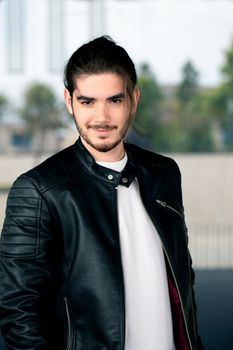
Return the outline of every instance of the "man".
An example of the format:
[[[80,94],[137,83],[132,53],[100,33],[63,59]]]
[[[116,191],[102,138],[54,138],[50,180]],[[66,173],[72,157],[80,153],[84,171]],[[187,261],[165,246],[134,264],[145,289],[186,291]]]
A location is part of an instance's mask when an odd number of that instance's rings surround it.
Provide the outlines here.
[[[6,350],[6,348],[3,340],[1,334],[0,335],[0,350]]]
[[[187,247],[187,236],[182,201],[180,171],[173,160],[144,150],[123,141],[133,121],[140,94],[136,85],[137,79],[134,64],[124,49],[107,37],[100,37],[80,47],[71,57],[66,66],[64,80],[66,105],[76,124],[80,137],[74,145],[53,156],[35,168],[20,176],[13,185],[9,195],[0,248],[0,322],[4,339],[8,350],[36,349],[103,350],[181,350],[202,348],[197,332],[194,299],[192,285],[194,277]]]

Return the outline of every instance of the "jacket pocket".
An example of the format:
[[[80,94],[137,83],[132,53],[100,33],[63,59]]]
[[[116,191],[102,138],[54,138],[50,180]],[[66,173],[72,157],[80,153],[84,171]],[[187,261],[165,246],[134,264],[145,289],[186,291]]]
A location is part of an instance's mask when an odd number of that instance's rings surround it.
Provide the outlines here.
[[[187,245],[188,245],[189,241],[188,234],[188,229],[186,224],[185,217],[183,209],[178,209],[172,205],[168,204],[167,202],[160,199],[156,199],[156,204],[164,209],[169,211],[181,219],[182,224],[184,233],[185,233],[185,237]]]
[[[183,219],[184,219],[184,215],[183,211],[182,211],[179,209],[177,209],[172,206],[166,202],[159,199],[156,199],[156,204],[168,210],[173,213],[178,215]]]

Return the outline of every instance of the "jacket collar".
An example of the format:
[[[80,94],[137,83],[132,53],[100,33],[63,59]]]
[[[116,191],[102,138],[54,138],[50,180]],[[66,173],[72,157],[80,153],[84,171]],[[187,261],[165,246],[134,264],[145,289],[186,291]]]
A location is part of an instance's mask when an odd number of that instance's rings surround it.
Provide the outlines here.
[[[120,172],[115,171],[104,167],[96,163],[94,159],[91,155],[87,150],[81,141],[80,136],[74,145],[74,149],[75,153],[81,164],[87,171],[100,180],[112,184],[116,187],[120,184],[126,187],[129,187],[131,183],[137,176],[136,165],[135,165],[131,154],[127,150],[128,159],[127,163],[124,169]]]

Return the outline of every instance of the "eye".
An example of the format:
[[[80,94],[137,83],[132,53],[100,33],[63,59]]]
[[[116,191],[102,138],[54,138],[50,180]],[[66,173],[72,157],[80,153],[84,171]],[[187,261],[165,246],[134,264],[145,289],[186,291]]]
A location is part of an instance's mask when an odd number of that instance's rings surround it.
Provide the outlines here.
[[[93,101],[89,100],[85,100],[81,101],[81,104],[84,105],[89,105],[93,104]]]
[[[110,99],[110,103],[117,104],[122,102],[122,98],[112,98],[114,99]]]

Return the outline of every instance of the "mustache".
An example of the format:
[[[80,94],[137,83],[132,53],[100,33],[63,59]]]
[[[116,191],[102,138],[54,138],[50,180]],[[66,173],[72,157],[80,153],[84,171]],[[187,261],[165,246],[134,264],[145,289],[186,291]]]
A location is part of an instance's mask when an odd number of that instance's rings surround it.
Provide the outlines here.
[[[118,128],[114,125],[102,124],[93,124],[95,125],[90,125],[89,124],[88,129],[92,128],[90,129],[99,130],[112,130]]]

